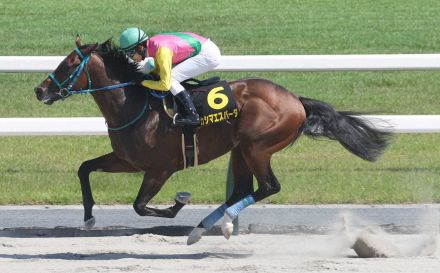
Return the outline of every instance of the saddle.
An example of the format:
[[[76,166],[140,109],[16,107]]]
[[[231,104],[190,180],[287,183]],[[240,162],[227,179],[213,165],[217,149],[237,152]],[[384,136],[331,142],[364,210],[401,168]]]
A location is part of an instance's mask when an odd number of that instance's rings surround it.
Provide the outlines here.
[[[206,126],[222,122],[227,122],[231,119],[238,118],[238,108],[229,85],[226,81],[221,81],[219,77],[213,77],[205,80],[189,79],[181,83],[189,92],[198,113],[201,119],[201,126]],[[190,167],[198,165],[198,152],[197,137],[194,131],[196,127],[188,126],[182,127],[182,152],[184,156],[184,168]],[[162,99],[165,113],[172,119],[177,112],[177,106],[173,96],[166,96]]]
[[[200,91],[206,91],[205,87],[215,84],[219,82],[220,82],[220,77],[216,76],[203,80],[199,80],[192,78],[186,80],[182,82],[181,83],[184,88],[189,92],[194,103],[194,99],[192,95],[192,90],[201,89]],[[177,105],[175,101],[173,96],[165,96],[163,99],[163,104],[165,112],[168,116],[172,119],[177,112],[178,112]]]

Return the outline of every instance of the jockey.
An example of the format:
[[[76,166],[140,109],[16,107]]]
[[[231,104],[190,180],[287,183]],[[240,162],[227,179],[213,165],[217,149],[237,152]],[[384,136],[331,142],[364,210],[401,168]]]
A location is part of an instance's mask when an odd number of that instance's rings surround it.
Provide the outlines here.
[[[173,121],[175,125],[179,126],[188,125],[200,125],[200,120],[189,94],[181,84],[182,81],[199,75],[215,68],[219,64],[221,55],[218,47],[209,39],[193,33],[185,32],[181,32],[163,33],[150,37],[142,30],[136,27],[124,29],[119,40],[121,49],[126,53],[128,57],[142,66],[149,64],[148,67],[151,67],[151,62],[145,61],[150,57],[154,58],[155,72],[160,76],[159,80],[144,80],[140,83],[146,87],[154,90],[165,91],[170,91],[177,100],[181,107],[180,113],[176,114]],[[141,68],[142,71],[149,73],[149,68]]]

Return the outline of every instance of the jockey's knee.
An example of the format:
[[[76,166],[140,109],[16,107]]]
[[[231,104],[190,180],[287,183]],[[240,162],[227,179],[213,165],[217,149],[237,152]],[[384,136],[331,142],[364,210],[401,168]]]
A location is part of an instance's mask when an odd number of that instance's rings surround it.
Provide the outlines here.
[[[208,65],[209,65],[211,69],[213,69],[219,65],[220,63],[220,56],[215,56],[213,57],[208,59],[207,62],[208,60]]]

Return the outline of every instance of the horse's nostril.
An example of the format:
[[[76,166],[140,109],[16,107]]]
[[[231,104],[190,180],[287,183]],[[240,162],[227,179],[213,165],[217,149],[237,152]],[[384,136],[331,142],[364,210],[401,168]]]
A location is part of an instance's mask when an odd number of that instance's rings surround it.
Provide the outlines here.
[[[43,96],[43,93],[44,91],[42,87],[36,87],[34,90],[34,91],[36,95],[38,100],[41,100]]]

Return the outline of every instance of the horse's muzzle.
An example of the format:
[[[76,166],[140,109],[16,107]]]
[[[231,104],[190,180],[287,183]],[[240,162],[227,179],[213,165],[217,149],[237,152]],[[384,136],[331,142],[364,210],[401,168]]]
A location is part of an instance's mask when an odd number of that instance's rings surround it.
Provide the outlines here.
[[[53,103],[53,100],[48,96],[47,95],[47,88],[41,87],[37,87],[34,89],[35,95],[36,93],[36,98],[44,103],[49,105]]]
[[[42,87],[37,87],[34,89],[35,95],[36,93],[36,97],[40,102],[43,98],[44,94],[44,88]]]

